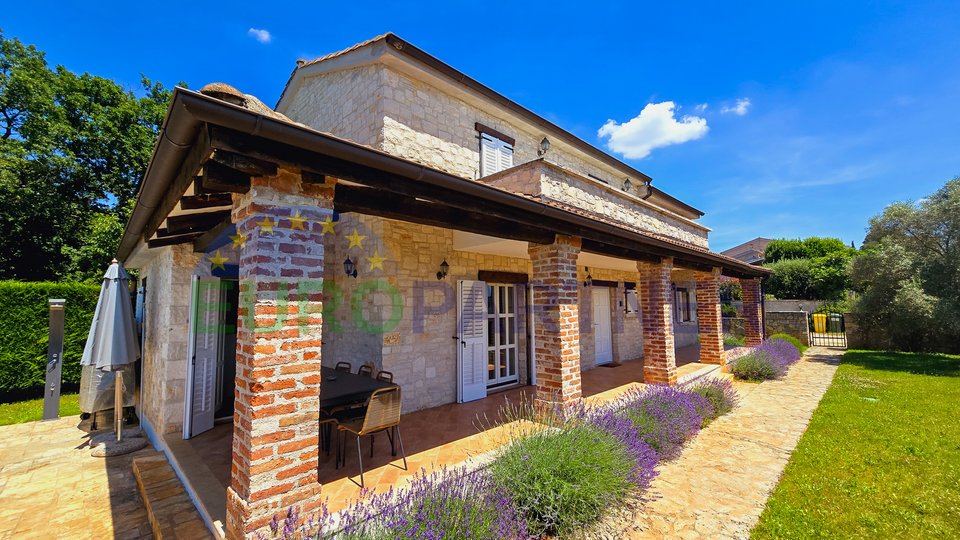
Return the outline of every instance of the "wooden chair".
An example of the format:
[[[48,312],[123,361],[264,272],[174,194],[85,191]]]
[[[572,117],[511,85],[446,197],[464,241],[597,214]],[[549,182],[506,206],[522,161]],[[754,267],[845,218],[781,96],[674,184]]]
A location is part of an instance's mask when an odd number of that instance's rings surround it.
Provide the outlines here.
[[[373,366],[369,364],[364,364],[358,368],[358,375],[370,377],[373,378]]]
[[[388,435],[391,445],[391,456],[396,456],[395,441],[399,443],[401,453],[403,460],[403,469],[407,470],[407,463],[400,433],[401,392],[398,386],[374,391],[368,400],[366,412],[363,418],[343,421],[338,424],[338,434],[342,435],[341,444],[342,451],[337,453],[342,456],[343,463],[345,463],[346,432],[356,434],[358,456],[360,468],[360,486],[364,487],[361,445],[360,441],[361,437],[385,431]],[[371,436],[370,455],[373,458],[373,440]]]
[[[352,364],[348,362],[341,361],[336,363],[335,370],[338,371],[350,373],[352,370]]]
[[[393,376],[392,372],[380,370],[375,378],[379,381],[393,383]]]

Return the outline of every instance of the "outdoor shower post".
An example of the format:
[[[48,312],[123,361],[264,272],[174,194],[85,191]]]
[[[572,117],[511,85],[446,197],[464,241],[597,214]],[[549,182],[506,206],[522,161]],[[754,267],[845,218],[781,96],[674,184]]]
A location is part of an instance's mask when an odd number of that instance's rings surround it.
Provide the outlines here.
[[[44,397],[43,420],[53,420],[59,418],[59,407],[62,373],[62,360],[64,340],[64,317],[65,299],[49,299],[49,332],[45,390]]]

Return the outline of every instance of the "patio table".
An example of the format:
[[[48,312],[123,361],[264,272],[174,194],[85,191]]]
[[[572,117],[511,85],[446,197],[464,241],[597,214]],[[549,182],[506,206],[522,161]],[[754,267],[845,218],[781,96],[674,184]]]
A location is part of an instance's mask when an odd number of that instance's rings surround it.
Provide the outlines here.
[[[342,405],[347,405],[353,403],[364,402],[375,390],[399,386],[394,383],[382,381],[369,377],[347,372],[339,371],[323,366],[321,372],[323,379],[321,383],[320,398],[320,408],[327,410]]]

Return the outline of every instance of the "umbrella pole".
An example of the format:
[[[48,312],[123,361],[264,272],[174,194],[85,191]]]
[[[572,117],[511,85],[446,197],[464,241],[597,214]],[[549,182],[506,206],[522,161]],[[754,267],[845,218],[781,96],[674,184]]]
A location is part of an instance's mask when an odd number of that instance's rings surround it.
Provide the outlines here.
[[[115,430],[116,428],[117,441],[120,442],[122,437],[123,396],[123,392],[122,369],[115,372]]]

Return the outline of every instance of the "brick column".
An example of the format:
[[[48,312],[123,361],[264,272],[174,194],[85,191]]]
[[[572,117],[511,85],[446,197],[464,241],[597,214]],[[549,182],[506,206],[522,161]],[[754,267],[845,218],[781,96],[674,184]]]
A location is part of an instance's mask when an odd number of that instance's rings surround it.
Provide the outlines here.
[[[644,370],[644,383],[654,383],[675,384],[677,380],[673,327],[674,297],[671,285],[671,273],[673,266],[673,259],[667,256],[660,263],[638,262],[639,280],[638,284],[641,304],[643,332]]]
[[[763,338],[762,319],[762,302],[761,283],[759,279],[741,279],[744,323],[745,339],[747,346],[755,346],[760,344]]]
[[[274,177],[253,178],[250,192],[235,198],[232,216],[240,242],[239,272],[241,293],[237,332],[236,381],[231,485],[227,490],[227,538],[251,538],[265,530],[274,515],[294,504],[307,512],[319,507],[320,485],[317,481],[318,451],[318,415],[320,386],[321,320],[324,249],[321,221],[332,215],[333,183],[302,183],[299,172],[281,169]]]
[[[535,319],[535,358],[537,387],[535,400],[538,406],[558,404],[569,405],[581,399],[578,284],[577,269],[577,258],[580,251],[580,238],[558,236],[554,243],[548,245],[530,244],[528,250],[532,263],[533,311]]]
[[[724,350],[721,311],[719,299],[719,281],[721,268],[715,268],[710,272],[696,272],[696,297],[701,363],[725,365],[726,361],[726,354]]]

